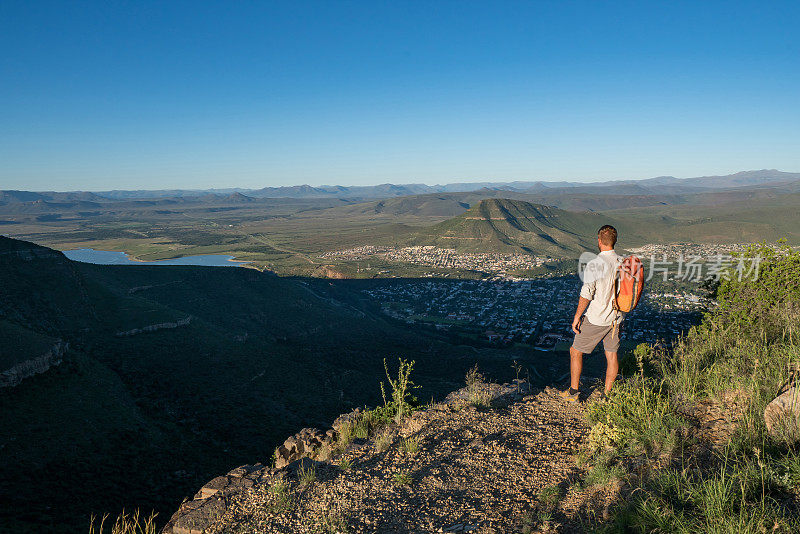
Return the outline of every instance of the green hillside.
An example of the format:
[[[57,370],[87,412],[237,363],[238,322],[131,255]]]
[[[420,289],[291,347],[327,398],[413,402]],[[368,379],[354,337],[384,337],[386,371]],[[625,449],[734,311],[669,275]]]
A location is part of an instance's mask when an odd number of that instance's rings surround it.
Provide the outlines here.
[[[469,201],[476,201],[476,195],[468,193],[428,194],[392,198],[375,201],[361,202],[354,204],[327,209],[327,213],[336,213],[343,217],[365,217],[388,216],[401,218],[406,216],[423,217],[450,217],[461,214],[470,207]]]
[[[649,206],[676,205],[685,204],[697,199],[699,195],[679,195],[633,194],[621,188],[614,190],[596,190],[586,187],[581,188],[561,188],[534,192],[514,191],[498,189],[482,189],[470,192],[440,193],[408,196],[363,202],[330,208],[319,213],[329,215],[335,214],[344,218],[361,218],[365,220],[386,218],[431,220],[443,217],[454,217],[462,214],[471,207],[486,199],[495,199],[519,201],[556,207],[564,210],[583,211],[599,211]],[[734,198],[742,198],[741,194]]]
[[[784,237],[792,244],[800,244],[800,194],[794,193],[770,198],[755,197],[748,200],[719,205],[689,206],[666,206],[617,210],[605,212],[610,216],[641,228],[641,232],[647,235],[649,242],[677,242],[735,243],[764,241],[773,242]]]
[[[549,206],[508,199],[484,199],[461,215],[431,227],[412,237],[411,242],[418,245],[433,245],[469,252],[522,252],[541,255],[562,256],[579,252],[586,249],[593,249],[596,245],[594,237],[599,227],[615,221],[603,215],[585,212],[570,212]]]
[[[0,319],[0,362],[0,372],[10,368],[33,355],[41,355],[51,349],[56,342],[55,338],[25,328],[18,324]]]

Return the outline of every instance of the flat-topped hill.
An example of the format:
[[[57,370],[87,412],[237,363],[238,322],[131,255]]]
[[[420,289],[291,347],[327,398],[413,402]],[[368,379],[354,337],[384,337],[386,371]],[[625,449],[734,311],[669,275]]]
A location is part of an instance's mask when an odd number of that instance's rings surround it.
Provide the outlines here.
[[[578,253],[582,250],[595,248],[594,237],[599,227],[613,221],[606,216],[589,212],[572,212],[550,206],[509,199],[484,199],[464,213],[427,229],[413,238],[414,244],[428,244],[465,251],[488,252],[523,252],[531,254],[561,256],[567,253]]]

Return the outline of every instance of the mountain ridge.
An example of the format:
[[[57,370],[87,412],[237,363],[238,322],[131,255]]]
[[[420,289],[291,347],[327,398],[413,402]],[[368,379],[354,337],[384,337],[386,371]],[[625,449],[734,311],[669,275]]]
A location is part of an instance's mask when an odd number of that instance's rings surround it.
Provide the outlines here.
[[[484,188],[533,193],[562,188],[592,188],[601,187],[640,186],[643,193],[675,193],[677,188],[683,192],[748,187],[762,187],[800,181],[800,173],[786,172],[775,169],[761,169],[736,172],[728,175],[713,175],[684,178],[665,176],[641,179],[624,179],[589,182],[563,181],[501,181],[459,182],[430,185],[418,183],[398,184],[387,183],[383,184],[359,186],[326,185],[312,186],[307,184],[257,188],[135,190],[43,192],[0,190],[0,203],[29,202],[35,200],[63,201],[86,200],[96,201],[161,198],[166,197],[197,197],[205,195],[213,195],[222,198],[236,193],[253,198],[329,198],[333,197],[374,198],[387,198],[430,193],[473,192]]]

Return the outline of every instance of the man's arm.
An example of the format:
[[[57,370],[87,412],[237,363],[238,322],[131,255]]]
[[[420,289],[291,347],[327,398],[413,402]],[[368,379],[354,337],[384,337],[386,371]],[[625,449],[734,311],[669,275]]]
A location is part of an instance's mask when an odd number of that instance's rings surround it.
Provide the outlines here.
[[[588,267],[593,264],[591,261],[587,266],[587,271],[585,274],[584,282],[581,288],[579,301],[572,325],[572,329],[576,334],[580,332],[580,327],[583,315],[595,295],[596,287],[595,271]]]
[[[590,302],[590,300],[582,296],[579,299],[579,301],[572,325],[572,329],[576,334],[580,332],[580,326],[582,317]]]

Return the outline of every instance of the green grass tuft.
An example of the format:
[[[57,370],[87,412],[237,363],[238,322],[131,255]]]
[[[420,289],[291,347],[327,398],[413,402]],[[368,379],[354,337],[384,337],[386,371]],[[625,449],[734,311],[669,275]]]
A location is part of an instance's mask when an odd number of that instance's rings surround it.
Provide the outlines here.
[[[484,376],[479,370],[477,364],[468,371],[465,377],[465,381],[467,389],[467,400],[470,405],[481,408],[489,408],[491,404],[491,394],[489,390]]]
[[[399,486],[409,486],[413,483],[413,478],[410,472],[406,470],[402,470],[395,473],[392,478],[394,485]]]
[[[346,459],[341,459],[338,464],[337,464],[340,470],[344,471],[348,471],[352,468],[353,464],[352,460]]]
[[[347,534],[351,531],[345,518],[340,514],[335,512],[325,511],[318,519],[315,525],[314,532],[318,532],[320,534]]]
[[[394,440],[394,434],[390,430],[386,429],[376,435],[374,444],[376,451],[381,452],[385,452],[390,447]]]
[[[317,479],[316,470],[314,466],[304,467],[306,466],[301,465],[298,469],[297,475],[298,483],[301,487],[305,487],[310,485],[314,483]]]
[[[420,446],[419,439],[414,437],[410,437],[402,439],[400,446],[401,451],[407,454],[412,455],[416,454],[420,450]]]
[[[270,486],[268,490],[269,495],[268,506],[269,511],[273,513],[282,513],[291,509],[294,507],[294,498],[291,492],[291,488],[288,482],[283,479],[280,479]]]

